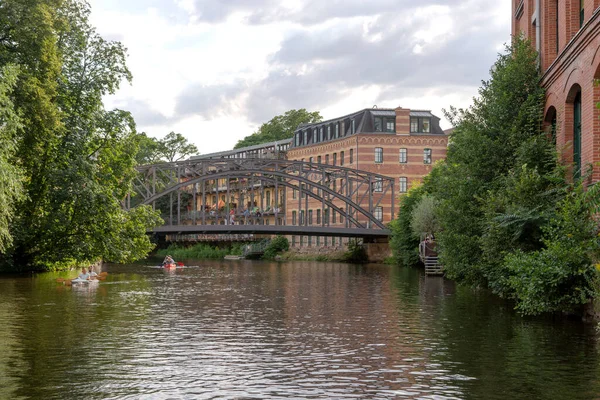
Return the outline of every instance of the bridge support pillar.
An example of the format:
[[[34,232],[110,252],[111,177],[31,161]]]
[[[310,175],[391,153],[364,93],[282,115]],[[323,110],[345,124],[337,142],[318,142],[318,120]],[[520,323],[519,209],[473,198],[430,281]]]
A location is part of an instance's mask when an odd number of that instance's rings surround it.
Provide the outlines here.
[[[387,241],[383,242],[364,243],[363,246],[367,254],[369,262],[377,263],[381,263],[385,261],[385,259],[392,256],[391,249]]]

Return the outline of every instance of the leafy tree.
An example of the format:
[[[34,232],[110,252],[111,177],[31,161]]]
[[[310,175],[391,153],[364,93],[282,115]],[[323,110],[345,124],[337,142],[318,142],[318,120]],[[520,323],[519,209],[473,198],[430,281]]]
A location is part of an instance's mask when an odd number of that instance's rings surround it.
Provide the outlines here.
[[[178,161],[190,155],[199,153],[196,146],[188,143],[187,139],[179,133],[171,132],[159,141],[159,147],[158,151],[162,158],[169,162]]]
[[[145,165],[158,163],[160,160],[160,156],[159,152],[161,147],[161,145],[157,139],[148,136],[143,132],[135,136],[138,143],[138,151],[136,155],[136,163],[139,165]]]
[[[397,218],[390,223],[391,236],[390,241],[390,245],[395,259],[398,264],[406,267],[413,266],[419,263],[419,255],[418,251],[419,241],[419,235],[415,235],[411,227],[412,213],[415,208],[419,203],[424,193],[423,187],[420,186],[410,189],[408,193],[402,196],[400,202],[400,209]]]
[[[451,109],[447,114],[455,126],[446,161],[437,164],[422,185],[423,196],[432,196],[437,200],[433,212],[439,221],[440,230],[435,237],[446,275],[460,282],[489,287],[502,297],[513,299],[519,311],[526,314],[557,311],[572,311],[595,296],[594,283],[596,274],[592,262],[598,258],[598,228],[595,220],[600,202],[600,190],[595,186],[585,190],[581,181],[566,180],[566,169],[559,164],[554,144],[541,127],[545,92],[539,86],[540,79],[536,53],[529,42],[517,38],[506,54],[500,55],[491,73],[491,79],[483,83],[479,97],[468,110]],[[410,240],[405,232],[409,211],[401,209],[394,230],[393,246],[410,254]]]
[[[281,140],[292,138],[295,131],[299,125],[313,123],[321,121],[322,117],[318,111],[314,112],[309,112],[305,109],[290,110],[273,118],[268,122],[261,125],[257,132],[240,140],[234,147],[235,149],[245,147]]]
[[[10,231],[10,224],[14,214],[14,208],[15,202],[23,199],[23,189],[22,172],[21,168],[13,163],[16,149],[16,132],[21,126],[20,119],[15,112],[14,107],[9,95],[15,85],[17,80],[18,68],[11,66],[5,66],[0,71],[0,170],[2,173],[0,176],[0,202],[3,206],[0,209],[0,252],[5,251],[12,241],[12,237]]]
[[[147,253],[152,247],[145,230],[161,222],[157,214],[144,207],[128,213],[122,209],[121,202],[129,191],[138,151],[134,121],[129,113],[121,110],[105,111],[101,96],[114,93],[122,80],[131,80],[131,75],[125,64],[126,50],[120,43],[103,40],[89,23],[90,7],[84,0],[7,0],[0,9],[0,35],[8,45],[0,48],[0,62],[20,63],[22,72],[14,90],[14,102],[17,109],[25,117],[19,132],[17,162],[24,167],[27,198],[20,203],[12,228],[15,245],[4,254],[5,263],[12,263],[20,268],[52,267],[67,259],[85,262],[101,258],[116,261],[131,260]]]
[[[410,225],[412,230],[415,235],[421,237],[421,236],[434,234],[439,231],[439,223],[437,219],[436,212],[438,205],[436,199],[431,196],[423,196],[412,212]]]
[[[537,54],[528,41],[517,38],[505,54],[500,55],[491,73],[491,79],[484,82],[472,107],[466,110],[451,109],[447,116],[455,126],[446,161],[437,167],[437,171],[425,180],[426,191],[441,202],[437,213],[442,229],[436,238],[448,276],[468,283],[487,285],[488,279],[481,241],[487,227],[486,212],[488,208],[487,195],[504,189],[504,177],[513,169],[528,165],[536,165],[537,152],[527,152],[535,148],[529,143],[542,141],[541,123],[543,110],[544,91],[538,84],[540,77],[536,62]],[[550,163],[539,173],[543,175],[553,168],[554,164]]]

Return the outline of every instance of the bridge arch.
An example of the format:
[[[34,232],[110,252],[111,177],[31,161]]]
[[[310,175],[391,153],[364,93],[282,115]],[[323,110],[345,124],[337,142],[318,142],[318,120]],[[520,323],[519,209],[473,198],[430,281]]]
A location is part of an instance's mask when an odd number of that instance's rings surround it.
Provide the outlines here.
[[[262,191],[265,184],[275,188],[275,196],[279,195],[279,188],[295,190],[298,194],[298,200],[287,200],[287,193],[284,213],[298,201],[299,211],[302,207],[302,196],[306,194],[304,210],[307,210],[309,198],[321,204],[321,214],[324,218],[325,207],[345,217],[346,228],[363,229],[367,228],[386,230],[384,223],[374,214],[374,210],[382,205],[384,199],[389,200],[389,206],[393,208],[395,199],[394,190],[394,180],[386,176],[339,166],[334,166],[298,161],[253,159],[184,161],[183,162],[140,167],[135,189],[142,201],[138,204],[153,204],[162,197],[178,193],[178,213],[180,209],[180,193],[192,188],[194,210],[198,204],[198,196],[202,195],[202,209],[206,212],[206,184],[212,181],[217,182],[224,179],[228,186],[231,179],[244,180],[247,184],[258,182]],[[331,183],[339,179],[340,188],[331,189]],[[254,189],[246,187],[246,193]],[[182,223],[178,214],[177,223]],[[160,188],[156,190],[158,180]]]

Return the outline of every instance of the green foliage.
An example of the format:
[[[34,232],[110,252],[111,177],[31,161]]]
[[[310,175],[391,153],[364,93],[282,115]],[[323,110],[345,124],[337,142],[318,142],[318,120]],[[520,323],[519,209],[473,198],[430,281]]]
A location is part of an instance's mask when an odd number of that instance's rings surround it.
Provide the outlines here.
[[[122,211],[121,202],[129,191],[134,175],[139,142],[136,138],[135,125],[130,113],[119,110],[105,111],[102,97],[116,92],[121,82],[132,80],[125,63],[126,51],[121,43],[104,40],[89,23],[90,8],[86,1],[79,0],[5,0],[0,7],[0,69],[12,64],[19,66],[19,74],[10,96],[17,113],[23,117],[15,135],[17,148],[12,161],[23,169],[25,195],[15,207],[10,226],[14,244],[3,252],[3,263],[27,269],[60,265],[64,260],[91,261],[102,259],[117,261],[131,261],[144,256],[151,248],[145,231],[160,222],[156,213],[146,208],[128,212]]]
[[[135,138],[138,145],[138,151],[135,158],[138,165],[143,165],[164,162],[172,162],[181,160],[190,155],[198,154],[199,151],[195,145],[188,143],[188,140],[180,133],[171,132],[162,139],[157,139],[149,137],[144,133],[137,134]]]
[[[600,245],[597,226],[593,218],[594,204],[588,200],[592,195],[598,201],[600,190],[595,187],[590,189],[591,194],[585,192],[583,186],[580,184],[560,202],[556,215],[544,229],[544,248],[530,253],[519,250],[506,256],[506,267],[509,272],[508,285],[514,292],[514,297],[517,301],[517,309],[526,314],[536,314],[549,311],[574,311],[579,306],[586,303],[595,296],[595,281],[597,275],[593,262],[598,256]]]
[[[8,65],[0,69],[0,170],[2,173],[0,176],[0,211],[0,252],[5,251],[12,242],[12,236],[10,230],[10,226],[15,210],[15,203],[23,199],[23,178],[21,168],[13,162],[15,156],[16,146],[16,135],[17,131],[21,126],[21,121],[14,109],[13,102],[9,96],[16,84],[18,71],[16,67]]]
[[[158,151],[162,158],[169,162],[178,161],[190,155],[197,154],[198,150],[196,146],[188,143],[187,139],[179,133],[171,132],[162,139],[158,141]]]
[[[595,218],[600,205],[599,190],[595,186],[585,191],[581,183],[571,183],[565,179],[566,170],[559,165],[554,145],[542,129],[544,91],[539,85],[540,78],[536,54],[529,42],[517,38],[505,54],[501,55],[491,71],[491,79],[484,83],[473,106],[466,110],[451,109],[446,115],[455,125],[446,160],[435,165],[430,175],[425,178],[420,195],[424,199],[431,195],[434,199],[422,213],[421,223],[414,223],[417,233],[430,230],[423,221],[437,217],[439,229],[436,235],[437,248],[447,276],[467,284],[489,287],[500,296],[514,300],[518,311],[527,314],[558,311],[572,311],[595,296],[593,260],[597,259],[598,244]],[[393,233],[392,246],[397,253],[400,248],[410,256],[411,247],[416,253],[416,238],[407,234],[408,214],[418,215],[414,209],[421,199],[411,199],[412,194],[403,199],[399,216],[392,226]]]
[[[350,239],[347,246],[348,250],[344,254],[342,258],[343,263],[344,262],[358,264],[364,263],[368,262],[368,257],[365,249],[363,246],[361,241],[357,239]]]
[[[272,239],[265,250],[262,259],[274,259],[277,255],[281,253],[289,250],[289,242],[287,238],[283,236],[279,235]]]
[[[175,244],[170,245],[167,249],[158,250],[156,254],[164,257],[170,254],[175,260],[182,259],[195,259],[199,260],[204,259],[223,259],[226,255],[230,254],[230,249],[226,247],[221,248],[216,246],[212,246],[202,243],[200,243],[193,246],[185,248]]]
[[[418,247],[419,243],[419,236],[414,233],[411,227],[412,215],[413,211],[423,197],[424,193],[422,186],[410,189],[407,194],[401,197],[400,204],[400,210],[396,219],[390,223],[391,236],[390,245],[394,258],[399,265],[408,267],[416,265],[419,261]]]
[[[309,112],[305,109],[290,110],[273,118],[268,122],[261,125],[257,132],[240,140],[234,147],[234,149],[266,143],[281,140],[292,138],[295,131],[300,124],[307,124],[321,121],[322,118],[319,112]]]
[[[412,211],[410,225],[415,236],[420,237],[437,233],[440,229],[438,220],[436,215],[436,211],[438,207],[438,203],[436,199],[429,195],[424,195]]]

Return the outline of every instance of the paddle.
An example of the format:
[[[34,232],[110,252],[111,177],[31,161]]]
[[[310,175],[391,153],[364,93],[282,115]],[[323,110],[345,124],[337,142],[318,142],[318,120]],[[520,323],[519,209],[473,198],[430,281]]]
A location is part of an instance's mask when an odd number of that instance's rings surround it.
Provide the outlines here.
[[[184,265],[184,263],[182,262],[177,262],[177,266],[183,267]]]

